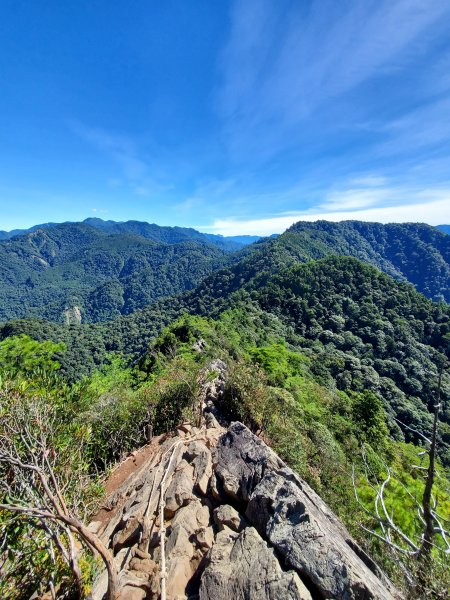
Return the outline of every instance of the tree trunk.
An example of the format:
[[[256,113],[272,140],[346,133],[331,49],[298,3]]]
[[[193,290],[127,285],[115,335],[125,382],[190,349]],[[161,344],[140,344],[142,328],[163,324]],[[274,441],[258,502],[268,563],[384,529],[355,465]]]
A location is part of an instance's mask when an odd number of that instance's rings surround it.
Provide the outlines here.
[[[434,533],[434,521],[431,504],[432,488],[434,483],[435,471],[436,446],[437,442],[437,430],[438,418],[440,407],[440,397],[443,369],[442,365],[439,372],[437,396],[434,413],[433,425],[430,450],[429,451],[429,464],[425,488],[422,500],[423,516],[425,523],[425,527],[423,535],[421,547],[418,556],[424,563],[428,563],[431,555],[432,545],[432,540]]]

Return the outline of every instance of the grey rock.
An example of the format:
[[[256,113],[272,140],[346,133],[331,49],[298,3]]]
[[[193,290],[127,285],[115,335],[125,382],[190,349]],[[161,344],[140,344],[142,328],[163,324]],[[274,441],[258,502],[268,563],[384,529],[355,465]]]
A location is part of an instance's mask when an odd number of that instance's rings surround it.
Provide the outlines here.
[[[227,495],[239,502],[248,502],[254,489],[261,479],[267,469],[277,470],[283,467],[284,463],[260,439],[255,436],[241,423],[237,422],[231,425],[227,432],[221,437],[216,454],[216,464],[215,473],[217,481],[216,488],[220,488],[219,482]]]
[[[214,415],[212,411],[211,411],[206,412],[205,410],[204,416],[205,422],[207,429],[214,429],[220,427],[220,425],[217,419]]]
[[[207,505],[202,505],[197,511],[197,516],[196,514],[197,521],[201,527],[206,527],[210,524],[211,520],[210,509]]]
[[[147,593],[145,589],[140,588],[133,585],[124,585],[120,591],[119,600],[145,600],[147,597]]]
[[[194,468],[195,486],[202,495],[206,495],[208,487],[208,484],[212,474],[212,459],[211,452],[203,442],[199,441],[194,441],[189,445],[188,450],[185,454],[191,462]]]
[[[154,576],[158,571],[158,567],[154,561],[150,558],[145,558],[143,559],[139,557],[134,557],[130,562],[130,567],[129,565],[130,570],[142,573],[146,573],[149,576]]]
[[[197,545],[201,548],[206,548],[208,549],[212,547],[214,543],[214,535],[212,527],[208,527],[200,529],[196,536]]]
[[[221,505],[214,510],[214,520],[219,529],[222,530],[225,526],[229,527],[232,531],[239,532],[244,528],[244,522],[238,511],[229,505]]]
[[[166,552],[167,560],[166,564],[167,572],[167,597],[175,600],[185,598],[185,591],[189,581],[192,577],[194,572],[191,560],[194,556],[195,550],[184,527],[178,524],[173,529],[166,543]]]
[[[242,423],[234,423],[220,440],[216,458],[217,462],[216,473],[227,493],[238,502],[247,504],[245,515],[250,522],[284,559],[285,563],[296,570],[305,581],[309,581],[323,597],[344,600],[392,600],[396,593],[387,580],[383,581],[369,569],[353,548],[354,541],[330,510],[310,487],[289,469],[270,448],[255,436]]]
[[[204,351],[207,347],[206,341],[201,338],[198,341],[193,344],[192,349],[195,351],[200,353]]]
[[[179,509],[176,513],[173,519],[171,524],[172,528],[176,527],[177,525],[181,525],[186,531],[190,535],[194,534],[197,530],[203,526],[203,525],[199,523],[197,516],[199,510],[201,510],[202,506],[199,500],[196,500],[191,502],[187,505]]]
[[[210,488],[209,490],[213,499],[219,503],[226,503],[228,499],[226,493],[223,488],[222,480],[217,477],[214,469],[212,476],[210,480]]]
[[[124,527],[114,536],[113,541],[113,546],[116,552],[123,548],[123,547],[130,546],[138,542],[142,528],[140,520],[133,516],[127,520]]]
[[[193,474],[193,469],[182,460],[173,476],[165,495],[165,505],[164,514],[166,518],[171,518],[179,508],[188,504],[193,497],[193,482],[192,478]],[[183,462],[188,466],[184,468]]]
[[[235,539],[227,535],[219,535],[216,543],[208,555],[208,563],[202,576],[200,590],[200,600],[228,600],[232,598],[243,598],[255,600],[311,600],[311,595],[298,576],[294,571],[285,572],[281,568],[273,552],[262,539],[254,528],[248,527]],[[220,534],[227,534],[224,530]]]
[[[165,550],[167,558],[169,559],[173,557],[184,557],[189,561],[192,557],[194,553],[194,549],[189,539],[189,536],[184,527],[178,524],[173,529],[166,542]]]

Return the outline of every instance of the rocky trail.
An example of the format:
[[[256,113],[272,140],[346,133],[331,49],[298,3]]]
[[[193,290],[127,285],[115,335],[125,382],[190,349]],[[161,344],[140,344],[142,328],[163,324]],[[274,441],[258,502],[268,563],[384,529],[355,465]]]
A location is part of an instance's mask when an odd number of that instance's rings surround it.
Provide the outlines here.
[[[104,506],[88,527],[113,554],[119,577],[119,600],[195,600],[232,600],[237,599],[266,600],[319,600],[332,599],[391,600],[401,597],[374,563],[359,547],[329,508],[312,489],[291,470],[265,443],[238,421],[225,427],[214,404],[222,391],[226,375],[225,365],[216,360],[210,368],[218,375],[202,387],[201,397],[203,418],[200,428],[184,423],[172,435],[159,437],[119,467]],[[107,592],[107,571],[96,580],[91,594],[92,600],[101,600]]]

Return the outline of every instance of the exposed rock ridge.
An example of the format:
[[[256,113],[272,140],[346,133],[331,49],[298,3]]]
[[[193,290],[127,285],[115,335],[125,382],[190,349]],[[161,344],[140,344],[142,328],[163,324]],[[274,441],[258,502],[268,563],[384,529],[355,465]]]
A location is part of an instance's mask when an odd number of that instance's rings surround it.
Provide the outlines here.
[[[240,423],[234,423],[227,430],[222,425],[214,403],[223,391],[226,366],[219,360],[210,365],[217,377],[203,385],[199,398],[203,414],[201,426],[179,425],[175,435],[157,440],[147,460],[129,476],[107,501],[108,515],[90,525],[106,546],[112,549],[120,576],[121,590],[120,600],[156,599],[161,597],[161,586],[166,587],[166,599],[233,600],[238,598],[261,600],[319,600],[335,598],[362,600],[391,600],[399,596],[383,576],[370,570],[359,556],[363,554],[333,513],[313,490],[282,462],[270,448]],[[106,590],[106,574],[95,582],[92,594],[93,600],[101,600]],[[166,570],[162,572],[161,560],[165,560]]]
[[[286,566],[295,570],[322,598],[356,599],[390,599],[396,597],[396,592],[388,581],[375,566],[372,571],[367,565],[374,564],[364,553],[329,508],[313,490],[279,459],[269,447],[240,423],[234,423],[220,439],[216,451],[216,465],[214,476],[218,488],[245,507],[245,517],[272,546],[283,559]]]

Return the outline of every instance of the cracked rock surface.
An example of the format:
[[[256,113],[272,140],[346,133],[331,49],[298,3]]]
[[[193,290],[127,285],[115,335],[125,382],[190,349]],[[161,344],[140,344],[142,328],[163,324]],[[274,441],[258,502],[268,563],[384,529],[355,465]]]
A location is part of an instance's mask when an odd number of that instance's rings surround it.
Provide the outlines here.
[[[294,570],[283,571],[273,551],[253,527],[247,527],[239,534],[235,534],[225,526],[216,537],[216,542],[208,556],[208,563],[201,577],[200,600],[208,600],[212,598],[251,598],[255,600],[275,599],[298,600],[311,600],[310,593]]]

